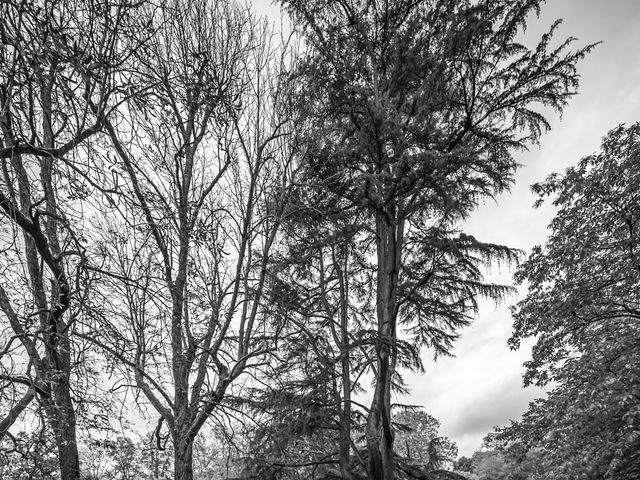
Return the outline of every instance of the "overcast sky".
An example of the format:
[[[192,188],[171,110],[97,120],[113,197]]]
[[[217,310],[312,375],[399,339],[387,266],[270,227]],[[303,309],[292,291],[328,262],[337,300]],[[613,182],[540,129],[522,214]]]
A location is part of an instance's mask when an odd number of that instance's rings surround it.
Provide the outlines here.
[[[548,0],[539,19],[533,18],[529,21],[525,39],[535,40],[558,18],[564,19],[556,38],[577,37],[576,46],[603,41],[579,66],[582,79],[578,95],[571,100],[562,117],[551,117],[552,130],[543,136],[539,146],[517,156],[518,162],[522,164],[511,192],[481,207],[466,225],[465,230],[482,240],[518,248],[529,252],[534,245],[544,243],[547,234],[546,227],[553,215],[552,207],[532,208],[535,198],[530,192],[529,186],[576,163],[582,157],[598,151],[602,136],[619,124],[640,121],[640,0]],[[510,352],[506,343],[511,331],[510,305],[518,300],[514,297],[497,308],[492,304],[484,304],[473,326],[465,330],[455,349],[455,358],[438,359],[434,364],[431,352],[423,352],[426,374],[405,376],[412,388],[411,397],[395,399],[401,403],[421,404],[442,423],[441,433],[448,436],[458,444],[460,455],[470,455],[480,447],[483,436],[495,426],[507,424],[510,419],[518,419],[532,399],[543,394],[538,389],[522,389],[523,362],[530,356],[530,344],[524,344],[518,352]],[[269,0],[255,0],[254,4],[259,12],[277,18],[277,9],[269,6]],[[511,271],[493,272],[491,279],[511,283]]]

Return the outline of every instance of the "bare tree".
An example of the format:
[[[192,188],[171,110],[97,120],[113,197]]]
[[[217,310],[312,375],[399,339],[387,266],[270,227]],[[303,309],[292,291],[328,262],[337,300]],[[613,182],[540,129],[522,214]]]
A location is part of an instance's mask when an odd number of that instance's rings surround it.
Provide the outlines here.
[[[264,22],[257,20],[247,9],[225,2],[200,0],[172,2],[145,12],[154,35],[144,51],[132,59],[132,82],[138,91],[104,122],[111,151],[104,157],[105,171],[112,172],[112,181],[102,173],[94,181],[102,184],[104,205],[94,220],[99,227],[91,269],[102,274],[100,298],[87,305],[91,318],[101,323],[105,336],[86,336],[126,369],[136,388],[159,416],[155,435],[158,446],[162,447],[165,423],[173,445],[175,479],[193,478],[193,442],[207,420],[220,405],[231,385],[242,373],[259,362],[269,348],[264,311],[261,305],[268,267],[286,205],[295,151],[290,139],[291,123],[286,77],[287,47],[275,48],[275,39]]]
[[[119,37],[130,25],[132,7],[123,3],[90,0],[77,2],[49,0],[42,2],[5,1],[0,5],[0,131],[0,212],[4,223],[0,235],[1,261],[0,305],[7,327],[0,336],[0,379],[2,383],[2,401],[8,402],[8,412],[0,421],[0,439],[12,436],[9,429],[36,399],[54,436],[62,479],[75,479],[80,477],[76,432],[74,373],[83,360],[83,349],[76,347],[73,335],[77,316],[88,292],[80,214],[83,192],[72,174],[76,156],[82,156],[79,146],[102,128],[105,109],[115,88],[114,78],[123,52]]]

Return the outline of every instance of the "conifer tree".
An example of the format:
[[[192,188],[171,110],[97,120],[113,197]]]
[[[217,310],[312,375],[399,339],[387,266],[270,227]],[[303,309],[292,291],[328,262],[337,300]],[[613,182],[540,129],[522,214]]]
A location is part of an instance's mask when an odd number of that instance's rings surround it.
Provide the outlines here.
[[[551,46],[557,22],[532,50],[516,41],[530,14],[539,12],[540,0],[505,1],[404,0],[393,2],[374,0],[307,1],[282,0],[308,41],[309,53],[301,69],[300,106],[306,112],[308,152],[305,163],[310,187],[322,190],[340,209],[362,212],[366,218],[362,231],[370,236],[372,266],[375,270],[375,388],[367,422],[369,477],[373,480],[394,479],[393,434],[390,419],[392,383],[403,357],[398,354],[399,340],[406,334],[414,343],[433,347],[437,353],[448,353],[459,329],[470,321],[478,297],[500,298],[507,289],[482,281],[482,268],[495,260],[514,260],[514,252],[505,247],[486,244],[460,232],[458,226],[482,198],[493,197],[510,186],[516,166],[512,152],[534,142],[550,124],[538,109],[561,110],[578,86],[576,64],[592,47],[570,50],[570,39]]]

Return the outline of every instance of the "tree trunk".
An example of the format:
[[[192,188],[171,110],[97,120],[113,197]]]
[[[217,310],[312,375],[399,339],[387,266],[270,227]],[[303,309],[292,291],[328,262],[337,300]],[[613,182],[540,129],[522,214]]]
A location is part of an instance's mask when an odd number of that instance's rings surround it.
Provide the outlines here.
[[[76,431],[76,416],[70,392],[69,376],[59,371],[51,389],[51,398],[47,400],[44,406],[48,422],[53,432],[58,456],[58,463],[62,480],[80,480],[80,473],[79,458]],[[66,360],[63,354],[62,361]]]
[[[379,350],[377,363],[378,373],[374,394],[366,424],[366,437],[369,456],[368,475],[370,480],[394,480],[393,469],[392,446],[393,436],[388,434],[390,430],[389,420],[390,414],[390,405],[385,399],[386,385],[388,381],[389,371],[389,354]]]
[[[377,367],[376,385],[366,427],[366,436],[369,455],[369,464],[368,473],[371,480],[394,480],[393,445],[393,432],[391,426],[391,383],[395,362],[396,318],[397,289],[400,265],[403,225],[401,221],[394,222],[385,216],[380,216],[376,219],[378,268],[377,273],[376,307],[378,326],[378,337],[376,341]]]
[[[76,415],[71,395],[70,379],[71,371],[71,348],[68,326],[64,320],[64,313],[69,306],[70,299],[69,289],[64,272],[64,265],[60,259],[61,251],[58,235],[58,216],[56,191],[54,187],[53,158],[40,157],[40,178],[45,199],[46,210],[49,215],[44,222],[46,240],[48,244],[41,247],[42,252],[47,249],[56,258],[57,270],[50,265],[51,272],[54,276],[51,293],[52,299],[46,323],[47,337],[47,364],[49,372],[42,372],[44,377],[51,376],[52,401],[48,410],[50,422],[53,427],[58,454],[60,472],[62,480],[80,480],[79,458],[76,433]],[[52,118],[54,109],[52,98],[52,90],[55,80],[56,65],[52,65],[41,87],[43,145],[48,148],[54,148],[55,144]],[[44,287],[40,284],[39,288],[44,292]]]
[[[76,426],[74,409],[67,391],[65,397],[59,406],[58,423],[55,434],[55,439],[58,452],[59,466],[62,480],[80,480],[80,469],[76,435]]]
[[[351,460],[350,456],[351,448],[351,388],[352,388],[350,367],[351,363],[349,329],[348,301],[349,295],[347,268],[348,264],[348,251],[344,253],[344,266],[340,265],[340,259],[336,263],[337,271],[339,276],[340,296],[340,337],[335,339],[340,341],[338,342],[341,360],[341,370],[342,400],[338,399],[340,407],[339,462],[341,475],[343,480],[353,480],[354,478],[351,466]]]
[[[351,468],[350,454],[351,448],[351,390],[350,367],[349,368],[350,357],[347,351],[341,353],[343,357],[342,364],[342,407],[340,413],[339,461],[341,473],[343,480],[353,480],[353,474]]]
[[[174,443],[174,480],[193,480],[193,444],[192,440],[186,439],[180,439]]]

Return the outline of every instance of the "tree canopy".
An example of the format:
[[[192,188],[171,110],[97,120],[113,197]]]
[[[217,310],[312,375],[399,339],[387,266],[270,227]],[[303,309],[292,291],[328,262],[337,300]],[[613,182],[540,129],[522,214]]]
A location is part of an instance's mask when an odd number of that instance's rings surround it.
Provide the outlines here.
[[[518,272],[517,279],[528,286],[528,295],[514,309],[514,333],[510,342],[515,348],[523,338],[536,337],[532,360],[526,363],[525,383],[550,386],[549,396],[532,403],[522,420],[505,429],[498,437],[511,442],[520,442],[528,449],[541,449],[544,466],[542,478],[633,478],[640,475],[640,374],[638,367],[640,336],[639,262],[640,180],[640,123],[628,126],[621,125],[607,134],[598,153],[584,158],[562,175],[554,175],[532,188],[543,197],[553,196],[557,212],[550,225],[550,235],[546,245],[536,248]]]

